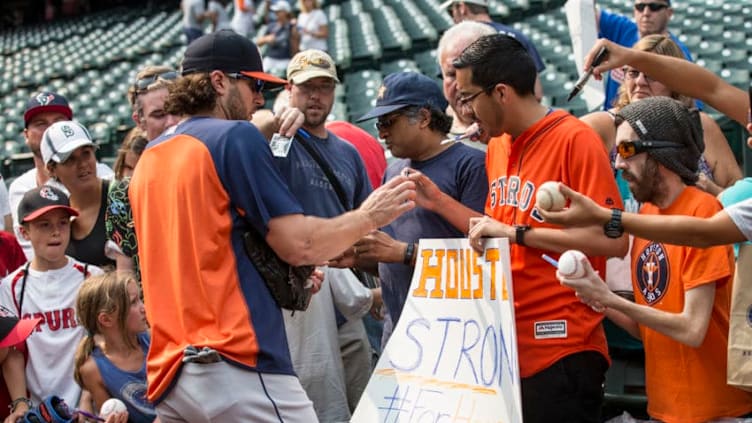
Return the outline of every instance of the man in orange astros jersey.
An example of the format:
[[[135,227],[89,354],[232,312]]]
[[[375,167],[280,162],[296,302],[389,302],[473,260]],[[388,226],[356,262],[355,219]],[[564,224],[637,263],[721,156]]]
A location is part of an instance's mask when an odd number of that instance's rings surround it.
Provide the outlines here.
[[[486,236],[509,238],[514,288],[515,312],[521,380],[523,418],[525,422],[599,422],[604,375],[608,365],[607,344],[601,323],[603,316],[583,304],[556,280],[555,270],[541,258],[541,254],[560,253],[569,249],[577,249],[592,257],[593,265],[603,273],[606,256],[625,255],[628,241],[622,236],[607,238],[599,228],[557,229],[543,222],[534,200],[537,188],[546,181],[570,181],[602,205],[620,207],[619,197],[607,156],[595,132],[564,111],[555,111],[539,104],[534,95],[535,65],[521,44],[515,39],[499,34],[482,37],[468,46],[454,62],[459,102],[473,117],[483,133],[493,137],[489,143],[486,164],[489,181],[489,195],[485,209],[486,216],[470,218],[470,242],[479,251]]]

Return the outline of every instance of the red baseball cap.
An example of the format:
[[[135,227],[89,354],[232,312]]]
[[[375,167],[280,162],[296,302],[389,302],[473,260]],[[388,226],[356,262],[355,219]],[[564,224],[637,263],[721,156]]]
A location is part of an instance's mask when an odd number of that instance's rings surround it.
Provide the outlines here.
[[[4,309],[0,309],[0,348],[15,346],[25,341],[41,321],[41,318],[35,318],[19,319],[11,315]]]

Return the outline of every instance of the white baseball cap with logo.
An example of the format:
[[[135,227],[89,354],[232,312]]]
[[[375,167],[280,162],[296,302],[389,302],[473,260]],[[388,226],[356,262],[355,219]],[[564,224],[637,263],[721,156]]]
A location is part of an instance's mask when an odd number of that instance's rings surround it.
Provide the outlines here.
[[[87,129],[80,123],[73,121],[60,121],[53,124],[45,130],[42,138],[41,147],[41,152],[44,163],[47,164],[51,161],[58,163],[65,162],[75,149],[85,146],[97,147]]]

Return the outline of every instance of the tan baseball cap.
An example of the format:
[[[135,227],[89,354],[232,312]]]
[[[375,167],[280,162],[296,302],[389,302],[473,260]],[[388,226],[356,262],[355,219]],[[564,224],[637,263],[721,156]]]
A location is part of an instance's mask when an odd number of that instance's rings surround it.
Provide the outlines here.
[[[336,67],[332,58],[324,51],[314,49],[310,49],[298,53],[291,59],[287,69],[287,79],[294,84],[300,84],[317,77],[328,77],[339,83]]]

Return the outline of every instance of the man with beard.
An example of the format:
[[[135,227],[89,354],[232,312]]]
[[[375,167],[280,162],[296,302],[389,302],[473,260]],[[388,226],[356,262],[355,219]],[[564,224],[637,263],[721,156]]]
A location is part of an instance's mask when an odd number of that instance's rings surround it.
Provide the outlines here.
[[[371,352],[362,317],[371,307],[371,295],[350,269],[326,268],[325,278],[328,282],[323,292],[313,298],[308,310],[302,313],[283,312],[287,334],[294,366],[304,388],[313,402],[319,419],[323,422],[346,421],[350,418],[349,397],[353,406],[357,403],[370,375]],[[371,191],[369,178],[360,155],[353,146],[326,129],[325,123],[334,103],[334,93],[338,79],[334,62],[329,55],[320,50],[312,49],[294,55],[287,68],[289,105],[300,110],[306,116],[301,130],[289,146],[289,151],[275,152],[275,162],[293,194],[303,207],[304,213],[320,217],[333,217],[360,206]],[[348,301],[362,305],[351,310],[334,308],[344,291],[355,294]],[[348,291],[337,290],[338,284],[350,284]]]
[[[243,234],[252,229],[264,236],[267,243],[281,259],[293,265],[319,264],[349,248],[358,239],[414,207],[414,183],[396,177],[363,201],[358,209],[330,219],[306,216],[274,165],[272,153],[261,132],[247,121],[264,102],[262,89],[266,83],[280,85],[287,82],[264,72],[256,44],[227,29],[198,38],[185,50],[180,76],[170,88],[164,111],[182,117],[174,131],[151,141],[141,157],[129,189],[139,247],[146,313],[151,326],[151,345],[147,357],[148,397],[163,422],[256,421],[315,422],[314,409],[295,376],[284,331],[282,313],[260,274],[243,249]],[[315,291],[320,285],[322,272],[315,272],[310,280]],[[280,132],[284,134],[296,122],[283,122]]]
[[[673,13],[670,0],[659,0],[655,1],[635,0],[633,13],[634,21],[625,16],[612,13],[602,9],[596,11],[596,22],[599,32],[599,38],[605,38],[625,47],[632,47],[639,39],[648,35],[659,34],[668,36],[679,46],[688,61],[693,61],[691,52],[681,41],[668,31],[667,27]],[[624,71],[620,68],[615,68],[609,72],[605,85],[606,93],[603,109],[608,110],[614,106],[613,102],[618,98],[618,90],[624,79]]]
[[[711,72],[695,64],[668,56],[659,55],[620,46],[606,40],[598,40],[586,58],[586,68],[599,48],[606,47],[608,51],[607,60],[594,69],[594,76],[599,79],[606,70],[630,65],[643,71],[672,90],[687,96],[704,100],[710,105],[746,127],[751,136],[752,124],[749,120],[748,93],[727,83]],[[622,219],[624,230],[638,236],[672,244],[705,247],[752,240],[752,198],[748,198],[705,219],[686,216],[647,216],[624,212]],[[570,226],[603,225],[610,219],[612,210],[600,207],[589,199],[565,186],[561,186],[560,190],[570,201],[569,207],[563,210],[543,213],[545,220],[552,223]],[[752,149],[752,136],[746,140],[748,147]]]
[[[384,139],[393,156],[400,159],[391,163],[385,174],[385,180],[406,172],[425,175],[444,196],[462,204],[478,214],[482,213],[488,190],[483,153],[460,143],[444,143],[452,119],[445,114],[447,103],[440,88],[431,78],[414,72],[403,72],[389,75],[384,79],[375,107],[359,120],[378,118],[376,124],[380,138]],[[371,234],[355,244],[358,260],[377,262],[382,283],[383,297],[386,308],[382,346],[388,340],[401,314],[411,283],[417,249],[416,243],[422,238],[464,238],[468,220],[444,219],[436,209],[443,203],[440,198],[405,214],[378,232]]]
[[[27,258],[31,260],[34,254],[30,242],[21,235],[18,217],[18,206],[25,193],[37,187],[44,185],[50,185],[61,190],[67,194],[67,189],[61,184],[50,178],[41,154],[41,141],[45,130],[55,122],[73,119],[73,112],[64,96],[51,92],[41,92],[31,97],[28,101],[24,115],[25,128],[24,133],[25,142],[33,154],[34,167],[30,169],[15,179],[9,186],[8,197],[13,223],[13,230],[19,243],[23,248]],[[97,177],[105,179],[111,179],[115,173],[108,166],[98,162],[96,166]]]
[[[562,283],[576,290],[579,297],[596,308],[604,309],[607,316],[634,336],[642,339],[645,351],[648,412],[653,419],[668,422],[703,422],[724,417],[740,417],[752,411],[752,394],[727,385],[726,370],[730,300],[734,261],[732,250],[728,245],[702,249],[661,243],[637,237],[632,248],[632,280],[635,303],[613,294],[591,269],[583,279],[568,279],[560,276]],[[639,214],[648,216],[684,215],[707,218],[722,210],[716,198],[694,187],[697,180],[697,162],[704,148],[701,124],[696,110],[689,110],[678,101],[665,97],[652,97],[626,106],[617,113],[617,168],[621,169],[635,198],[644,203]],[[622,232],[619,209],[613,209],[611,222],[604,228],[609,237]],[[580,265],[590,268],[584,260]]]
[[[484,237],[507,237],[510,241],[511,269],[514,282],[515,314],[520,366],[523,419],[527,422],[599,422],[602,397],[602,385],[608,362],[608,353],[601,321],[603,316],[581,303],[571,291],[561,286],[555,278],[555,270],[541,258],[542,254],[560,253],[570,249],[578,249],[590,256],[598,269],[604,272],[606,256],[624,256],[627,248],[627,237],[608,238],[597,228],[574,228],[558,229],[544,223],[534,202],[536,190],[545,181],[568,181],[586,192],[600,204],[619,207],[620,201],[607,155],[596,133],[578,119],[563,111],[555,111],[540,104],[534,97],[535,65],[518,40],[499,34],[482,37],[468,46],[454,63],[460,105],[472,115],[482,131],[493,138],[488,147],[486,166],[489,182],[489,192],[484,217],[470,218],[470,241],[473,248],[482,251]],[[442,206],[441,213],[460,214],[459,207]]]

